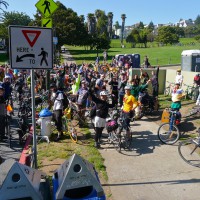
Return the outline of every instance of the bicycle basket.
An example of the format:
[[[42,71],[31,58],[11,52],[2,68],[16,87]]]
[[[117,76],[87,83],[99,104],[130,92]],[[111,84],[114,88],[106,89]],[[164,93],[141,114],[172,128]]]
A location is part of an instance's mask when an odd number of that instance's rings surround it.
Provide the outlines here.
[[[107,122],[106,125],[107,132],[111,132],[117,129],[118,128],[118,124],[115,120],[111,120]]]

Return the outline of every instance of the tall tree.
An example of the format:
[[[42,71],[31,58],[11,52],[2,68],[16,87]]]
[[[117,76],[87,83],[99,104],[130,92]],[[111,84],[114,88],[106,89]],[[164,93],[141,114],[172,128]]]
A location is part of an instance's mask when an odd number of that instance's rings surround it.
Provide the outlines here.
[[[114,13],[110,12],[108,14],[108,30],[109,38],[112,38],[112,30],[113,18],[113,14]]]
[[[8,9],[7,8],[9,5],[6,1],[0,0],[0,9],[2,12],[2,13],[0,12],[0,20],[4,19],[3,18],[3,14],[5,12],[3,8],[1,7],[3,4],[4,8]]]
[[[87,17],[88,31],[89,34],[95,34],[96,30],[96,22],[95,15],[92,13],[88,13]]]
[[[7,9],[7,8],[9,5],[6,1],[0,0],[0,10],[4,11],[5,10],[1,8],[1,4],[2,5]]]
[[[126,14],[122,14],[121,17],[122,21],[121,32],[121,44],[123,47],[123,43],[124,31],[125,24]]]
[[[200,25],[200,15],[198,15],[195,21],[195,25]]]

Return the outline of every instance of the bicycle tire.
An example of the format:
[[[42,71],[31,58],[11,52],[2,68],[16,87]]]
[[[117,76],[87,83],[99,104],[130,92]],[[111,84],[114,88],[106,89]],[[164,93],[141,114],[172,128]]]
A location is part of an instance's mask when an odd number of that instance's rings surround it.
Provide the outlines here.
[[[199,139],[197,138],[193,138],[195,139],[189,139],[179,143],[178,150],[180,157],[188,164],[196,167],[200,167],[200,161],[199,150],[200,146],[199,143]]]
[[[193,109],[188,113],[190,114],[185,115],[186,118],[192,116],[196,115],[199,111],[195,109]]]
[[[78,139],[77,129],[76,131],[75,127],[77,127],[73,125],[73,120],[69,120],[67,123],[67,133],[69,134],[70,138],[72,141],[72,142],[77,143]]]
[[[76,126],[79,124],[79,120],[80,118],[77,111],[72,110],[71,116],[71,120],[73,120],[73,125]]]
[[[168,87],[166,88],[165,88],[164,92],[164,96],[169,96],[170,92],[170,88]]]
[[[170,131],[170,124],[168,123],[163,123],[159,128],[157,134],[159,139],[162,143],[170,145],[174,144],[179,140],[180,136],[180,132],[177,126],[175,125],[173,125],[173,129],[174,130]]]
[[[11,147],[11,139],[10,126],[8,116],[6,116],[6,127],[5,125],[6,134],[8,138],[8,142],[10,149]]]
[[[68,130],[67,125],[68,124],[66,118],[64,117],[62,117],[62,131],[65,133],[67,133]]]
[[[119,152],[121,152],[121,137],[118,136],[120,136],[117,132],[116,130],[109,133],[109,135],[108,142],[113,144],[114,148]]]
[[[121,147],[123,147],[124,150],[130,150],[131,149],[132,141],[132,133],[131,131],[129,136],[128,138],[126,132],[122,132],[122,136]]]

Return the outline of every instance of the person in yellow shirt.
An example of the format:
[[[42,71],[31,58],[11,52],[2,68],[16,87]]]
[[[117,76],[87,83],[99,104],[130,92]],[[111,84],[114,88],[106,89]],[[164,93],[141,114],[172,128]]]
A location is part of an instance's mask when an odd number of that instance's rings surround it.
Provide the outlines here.
[[[138,102],[136,98],[132,95],[131,94],[131,87],[129,86],[125,86],[125,94],[123,100],[122,112],[124,119],[125,117],[125,122],[126,132],[129,136],[130,132],[130,123],[132,116],[133,118],[135,108],[138,106]]]

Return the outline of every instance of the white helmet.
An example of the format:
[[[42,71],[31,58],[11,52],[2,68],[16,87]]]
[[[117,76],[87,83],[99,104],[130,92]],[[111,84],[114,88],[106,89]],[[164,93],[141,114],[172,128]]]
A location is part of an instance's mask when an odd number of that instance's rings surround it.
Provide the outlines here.
[[[101,91],[100,94],[100,96],[107,96],[108,95],[107,91]]]
[[[131,90],[131,87],[127,85],[127,87],[126,85],[124,89],[127,90]]]

